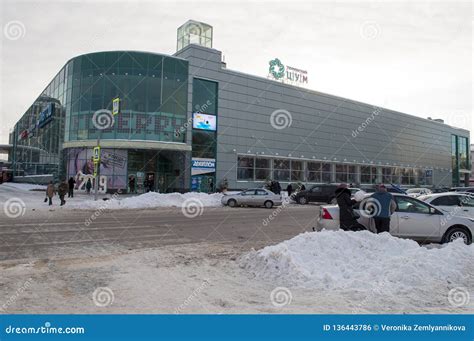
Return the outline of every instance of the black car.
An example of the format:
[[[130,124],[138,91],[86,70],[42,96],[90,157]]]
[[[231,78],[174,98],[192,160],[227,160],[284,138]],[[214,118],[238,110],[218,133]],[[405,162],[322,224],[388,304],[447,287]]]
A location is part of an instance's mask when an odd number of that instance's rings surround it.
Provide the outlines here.
[[[306,204],[310,202],[336,203],[335,192],[337,185],[325,184],[320,185],[315,185],[308,189],[297,193],[294,198],[297,203],[302,204]]]

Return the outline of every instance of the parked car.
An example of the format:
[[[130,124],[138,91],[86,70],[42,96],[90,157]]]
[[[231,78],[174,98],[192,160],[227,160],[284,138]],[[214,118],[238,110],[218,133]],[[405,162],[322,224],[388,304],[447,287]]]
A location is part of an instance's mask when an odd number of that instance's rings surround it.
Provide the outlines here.
[[[458,192],[465,192],[474,193],[474,187],[453,187],[449,190],[451,191]]]
[[[466,217],[474,219],[474,193],[450,192],[436,194],[426,195],[417,198],[432,205],[452,215]]]
[[[415,198],[420,196],[423,195],[431,194],[432,192],[430,189],[426,188],[411,188],[406,191],[407,195],[408,195]]]
[[[393,194],[397,207],[391,218],[390,227],[390,234],[397,237],[407,238],[422,242],[433,242],[444,243],[452,241],[461,237],[466,244],[471,244],[474,231],[474,219],[456,216],[452,216],[430,204],[408,196],[400,194]],[[339,209],[337,205],[325,205],[320,208],[320,212],[315,230],[319,231],[323,229],[334,230],[339,229]],[[373,220],[370,215],[365,213],[364,206],[371,195],[370,193],[362,202],[355,205],[354,209],[360,216],[357,221],[371,231],[375,231]]]
[[[260,188],[253,188],[234,194],[229,194],[222,197],[221,201],[223,205],[227,205],[231,207],[242,206],[242,205],[249,206],[263,206],[267,208],[271,208],[282,204],[282,197],[266,189]]]
[[[337,185],[333,184],[323,184],[319,185],[314,185],[306,190],[297,192],[293,199],[300,204],[306,204],[310,202],[336,203],[335,192]]]

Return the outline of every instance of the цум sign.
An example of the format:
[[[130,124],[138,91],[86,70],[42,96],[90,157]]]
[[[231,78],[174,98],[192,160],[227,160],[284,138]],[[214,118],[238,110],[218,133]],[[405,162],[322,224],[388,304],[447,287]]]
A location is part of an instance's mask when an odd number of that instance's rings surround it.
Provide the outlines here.
[[[198,175],[211,173],[215,172],[215,167],[216,163],[215,159],[207,158],[192,158],[192,168],[191,175]]]
[[[269,77],[276,80],[286,83],[295,84],[295,85],[300,84],[308,84],[308,75],[307,71],[288,66],[283,65],[281,61],[277,57],[269,62]]]

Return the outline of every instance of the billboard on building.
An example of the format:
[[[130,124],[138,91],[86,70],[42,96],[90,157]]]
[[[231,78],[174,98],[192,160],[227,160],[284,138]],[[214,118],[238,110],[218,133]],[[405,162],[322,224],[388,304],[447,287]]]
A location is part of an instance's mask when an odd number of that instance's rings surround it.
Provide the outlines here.
[[[216,131],[216,117],[217,116],[200,113],[193,113],[193,128],[198,129],[214,131]]]
[[[200,175],[204,174],[213,173],[215,172],[216,164],[216,160],[212,158],[192,158],[192,168],[191,175]]]

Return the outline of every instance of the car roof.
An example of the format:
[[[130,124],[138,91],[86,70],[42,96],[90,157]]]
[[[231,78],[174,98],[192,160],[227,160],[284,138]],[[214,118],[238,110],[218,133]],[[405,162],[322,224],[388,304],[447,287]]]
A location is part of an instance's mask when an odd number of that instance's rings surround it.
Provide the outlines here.
[[[457,196],[461,195],[468,196],[472,196],[472,194],[471,193],[467,193],[451,191],[450,192],[446,192],[429,194],[423,196],[423,198],[428,199],[432,199],[440,197],[449,196]]]

